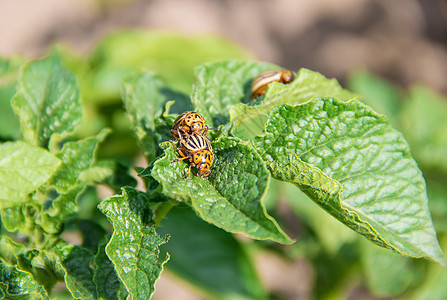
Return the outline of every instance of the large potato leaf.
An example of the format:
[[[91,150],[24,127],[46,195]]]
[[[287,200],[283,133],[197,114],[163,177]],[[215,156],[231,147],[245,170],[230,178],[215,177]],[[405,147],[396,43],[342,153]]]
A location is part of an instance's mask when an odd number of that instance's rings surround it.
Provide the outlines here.
[[[60,160],[44,149],[18,141],[16,142],[8,142],[0,145],[0,195],[0,208],[6,208],[15,204],[19,204],[23,201],[23,197],[35,190],[50,178],[60,164]]]
[[[49,299],[49,298],[44,288],[35,281],[31,273],[20,270],[15,266],[8,266],[1,261],[0,262],[0,298],[3,299]]]
[[[138,191],[132,188],[122,188],[123,194],[113,196],[101,202],[98,207],[108,218],[112,222],[114,229],[113,234],[105,249],[107,255],[114,265],[117,273],[121,281],[126,287],[133,299],[149,299],[155,290],[155,282],[159,277],[163,269],[163,265],[168,261],[169,256],[163,260],[159,258],[159,247],[168,241],[168,237],[160,237],[156,232],[152,217],[152,211],[149,207],[149,201],[146,194]]]
[[[96,286],[97,292],[99,296],[106,300],[118,300],[122,300],[127,299],[128,294],[126,289],[116,273],[114,265],[110,260],[106,254],[105,249],[105,244],[99,245],[97,254],[95,256],[95,260],[94,260],[96,268],[95,270],[93,279]]]
[[[17,93],[12,100],[13,109],[20,119],[20,127],[24,140],[31,144],[39,146],[48,147],[50,139],[54,133],[63,136],[72,132],[80,122],[82,118],[82,109],[79,91],[74,75],[61,67],[58,57],[56,55],[52,55],[44,60],[33,61],[23,66],[18,77],[17,88]]]
[[[208,180],[204,180],[192,174],[188,179],[183,179],[188,168],[186,163],[171,163],[178,155],[174,147],[167,143],[161,144],[165,147],[165,156],[156,161],[150,173],[163,187],[163,194],[173,199],[188,203],[202,219],[230,232],[243,233],[252,238],[263,240],[268,239],[283,243],[290,243],[291,241],[272,218],[267,214],[262,201],[270,179],[270,175],[261,158],[253,147],[247,144],[234,139],[223,137],[213,144],[215,152],[215,160],[212,168],[212,172]]]
[[[161,151],[158,144],[165,140],[169,137],[170,126],[168,126],[162,116],[165,105],[171,95],[169,87],[158,77],[149,72],[147,73],[137,73],[127,77],[123,81],[123,100],[129,117],[132,123],[135,132],[140,142],[148,161],[152,161]],[[177,101],[188,102],[183,97]],[[183,103],[186,107],[188,105]]]
[[[72,245],[60,240],[52,247],[41,251],[32,259],[31,264],[34,269],[51,270],[53,274],[64,279],[66,286],[74,299],[96,299],[96,292],[93,280],[93,271],[90,265],[94,255],[88,250],[80,246]]]
[[[318,204],[347,226],[379,245],[408,256],[430,258],[446,266],[445,259],[437,241],[428,207],[425,181],[409,151],[408,145],[399,132],[391,128],[388,120],[357,100],[347,102],[323,97],[298,106],[280,105],[273,110],[265,129],[265,135],[256,137],[254,143],[269,167],[275,178],[294,183]]]

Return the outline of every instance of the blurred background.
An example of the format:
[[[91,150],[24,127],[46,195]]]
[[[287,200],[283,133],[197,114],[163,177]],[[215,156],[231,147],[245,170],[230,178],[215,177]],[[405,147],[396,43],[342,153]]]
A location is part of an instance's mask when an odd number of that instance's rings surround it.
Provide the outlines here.
[[[90,53],[104,36],[123,28],[167,30],[189,36],[216,34],[246,50],[252,59],[274,63],[292,70],[304,67],[338,79],[342,84],[366,93],[376,87],[374,82],[363,91],[361,81],[349,81],[350,74],[358,70],[367,70],[395,85],[389,94],[395,95],[417,83],[439,94],[447,94],[447,0],[402,0],[384,1],[362,0],[322,0],[318,1],[270,0],[59,0],[0,0],[0,56],[7,57],[19,54],[29,58],[37,58],[47,54],[54,43],[62,43],[80,55]],[[429,267],[393,257],[377,255],[371,247],[355,242],[351,232],[325,215],[309,203],[293,208],[295,215],[290,214],[290,208],[279,200],[276,213],[282,216],[287,228],[299,228],[296,232],[288,233],[304,242],[287,251],[288,260],[272,251],[261,251],[256,257],[256,266],[267,289],[279,299],[313,299],[315,286],[327,284],[336,286],[338,278],[350,278],[350,284],[321,293],[319,299],[389,299],[406,291],[422,279],[419,274],[434,274],[425,270]],[[178,281],[175,274],[167,270],[157,284],[157,290],[154,299],[206,299],[188,283]],[[446,168],[435,169],[440,165],[421,154],[415,156],[424,168],[424,158],[428,169],[423,169],[425,175],[432,173],[439,191],[433,198],[440,199],[433,203],[439,221],[447,215],[445,196]],[[363,259],[363,265],[371,270],[378,261],[385,261],[384,268],[366,274],[367,283],[353,275],[353,262],[359,259],[358,251],[368,251],[377,261]],[[393,269],[398,275],[415,270],[415,276],[403,279],[399,286],[394,285],[383,293],[384,281],[380,279],[391,263],[398,267]],[[402,121],[402,127],[413,149],[417,149],[419,136],[410,136],[413,119],[394,121],[394,125]],[[444,153],[447,138],[437,122],[440,154]],[[322,243],[328,255],[318,250],[314,256],[308,254],[321,246],[313,244],[315,240]],[[296,189],[284,191],[281,197],[295,197]],[[324,227],[320,238],[306,238],[308,231],[317,236],[320,227]],[[447,232],[445,223],[435,223],[438,231]],[[427,94],[423,91],[410,97],[423,99]],[[271,194],[278,198],[273,181]],[[431,281],[440,281],[447,275],[440,275]],[[119,99],[119,92],[113,89],[113,97]],[[360,246],[361,250],[352,251],[352,247]],[[182,52],[180,47],[174,51]],[[388,89],[379,84],[383,90]]]
[[[80,51],[89,51],[104,34],[119,28],[131,27],[174,30],[193,35],[214,33],[226,37],[252,52],[257,59],[275,63],[293,70],[304,67],[314,70],[343,81],[348,72],[363,67],[386,78],[405,86],[414,83],[422,83],[440,92],[447,93],[447,0],[405,0],[383,1],[366,0],[312,1],[277,0],[188,0],[42,0],[38,1],[22,0],[0,0],[0,55],[4,56],[19,53],[34,57],[43,54],[54,41],[63,41]]]

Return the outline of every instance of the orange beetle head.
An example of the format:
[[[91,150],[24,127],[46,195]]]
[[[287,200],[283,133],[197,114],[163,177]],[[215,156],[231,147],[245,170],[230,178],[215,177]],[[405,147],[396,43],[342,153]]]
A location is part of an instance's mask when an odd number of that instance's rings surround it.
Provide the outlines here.
[[[295,78],[295,77],[292,71],[288,70],[282,70],[281,82],[286,84],[292,82]]]

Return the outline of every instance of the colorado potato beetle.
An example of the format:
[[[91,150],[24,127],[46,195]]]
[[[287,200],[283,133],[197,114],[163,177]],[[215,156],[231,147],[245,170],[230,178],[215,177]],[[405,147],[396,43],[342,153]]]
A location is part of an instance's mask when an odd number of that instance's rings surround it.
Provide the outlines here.
[[[208,138],[204,135],[199,133],[197,134],[193,134],[185,138],[181,136],[180,137],[180,145],[181,149],[187,152],[193,152],[203,150],[208,150],[212,151],[212,147],[210,142]]]
[[[199,176],[203,179],[207,178],[211,172],[210,169],[214,159],[214,155],[211,143],[207,137],[200,133],[196,134],[193,134],[187,137],[179,136],[180,140],[178,148],[171,140],[170,142],[175,146],[179,153],[181,157],[172,161],[174,162],[181,161],[187,159],[190,161],[190,165],[187,174],[185,178],[189,177],[190,173],[191,167],[197,167],[198,171],[197,176]]]
[[[280,70],[271,70],[265,71],[258,75],[253,81],[251,86],[252,96],[251,101],[255,99],[260,96],[264,95],[269,84],[274,81],[285,84],[291,83],[295,77],[292,71],[285,69]]]
[[[174,122],[173,126],[171,130],[171,134],[176,141],[182,134],[187,136],[191,134],[203,133],[205,136],[208,130],[215,130],[215,128],[209,128],[206,124],[204,117],[198,113],[192,111],[188,111],[183,113],[179,116],[177,118]]]

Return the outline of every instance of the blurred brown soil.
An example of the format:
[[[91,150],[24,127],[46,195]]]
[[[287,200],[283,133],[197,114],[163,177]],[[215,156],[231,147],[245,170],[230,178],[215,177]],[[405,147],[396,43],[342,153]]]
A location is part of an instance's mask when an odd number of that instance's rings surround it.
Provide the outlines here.
[[[303,67],[318,71],[329,77],[335,77],[343,82],[349,72],[361,68],[365,68],[404,86],[416,83],[425,84],[442,93],[447,92],[447,0],[400,0],[386,1],[360,0],[333,0],[307,1],[281,0],[269,1],[248,0],[244,1],[230,0],[154,0],[150,1],[122,0],[46,0],[34,1],[20,0],[10,1],[2,0],[0,4],[0,55],[7,56],[19,52],[33,57],[43,54],[51,43],[57,40],[65,41],[77,49],[85,51],[91,48],[100,37],[114,29],[124,27],[159,28],[176,30],[190,34],[213,33],[223,35],[255,53],[260,60],[272,62],[294,70]]]
[[[117,28],[130,27],[178,30],[187,34],[215,33],[224,36],[250,50],[261,60],[275,63],[294,70],[304,67],[320,72],[329,77],[335,77],[342,82],[350,72],[363,67],[405,87],[417,83],[424,84],[442,93],[447,94],[447,0],[402,0],[384,1],[362,0],[330,0],[310,1],[280,0],[270,1],[248,0],[244,1],[232,0],[158,0],[146,1],[116,0],[112,1],[74,0],[41,0],[37,1],[17,0],[12,1],[0,0],[0,57],[19,53],[34,57],[44,54],[50,45],[56,41],[63,41],[80,51],[88,51],[105,34]],[[310,299],[313,274],[309,264],[300,260],[289,264],[274,255],[263,254],[255,260],[262,278],[268,288],[287,299]],[[164,273],[157,285],[156,299],[204,299],[186,285],[179,283],[168,273]],[[374,299],[362,290],[352,290],[353,299]]]

